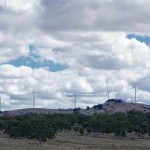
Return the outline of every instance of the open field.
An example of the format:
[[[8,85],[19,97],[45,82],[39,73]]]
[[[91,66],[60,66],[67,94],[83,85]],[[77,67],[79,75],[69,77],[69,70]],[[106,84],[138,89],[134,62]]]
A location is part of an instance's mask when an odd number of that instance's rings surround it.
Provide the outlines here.
[[[79,150],[77,149],[86,150],[149,150],[150,148],[150,140],[146,139],[136,139],[138,140],[122,139],[121,140],[114,138],[106,138],[86,136],[78,136],[77,134],[69,133],[59,133],[54,140],[51,140],[43,144],[42,148],[36,140],[22,139],[11,139],[1,133],[0,140],[0,150]]]

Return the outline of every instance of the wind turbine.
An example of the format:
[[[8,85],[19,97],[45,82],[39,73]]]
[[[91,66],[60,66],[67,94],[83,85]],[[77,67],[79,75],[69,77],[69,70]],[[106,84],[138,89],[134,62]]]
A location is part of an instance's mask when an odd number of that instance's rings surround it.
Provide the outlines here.
[[[0,113],[2,110],[1,108],[2,104],[2,95],[1,93],[0,102]]]
[[[34,89],[32,93],[33,95],[33,108],[35,108],[35,93]]]
[[[4,91],[0,91],[1,95],[0,93],[0,111],[2,111],[2,96],[4,93]]]
[[[108,98],[109,101],[109,98],[111,91],[108,91],[107,89],[107,94],[106,95]]]
[[[108,85],[108,81],[106,81],[106,89],[107,87],[106,95],[109,101],[110,95],[110,93],[113,91],[109,90]]]
[[[2,110],[2,95],[1,93],[0,102],[0,113]]]
[[[24,93],[27,94],[32,94],[32,102],[33,100],[32,104],[34,109],[35,107],[35,96],[36,94],[35,89],[30,93]],[[24,94],[23,93],[23,95],[24,95]]]
[[[135,86],[130,89],[134,89],[135,101],[136,104],[137,98],[137,87]]]
[[[76,109],[77,97],[76,90],[74,88],[74,108]]]
[[[77,97],[96,97],[105,96],[101,94],[100,94],[97,92],[88,93],[86,92],[81,92],[77,93],[75,89],[74,90],[73,94],[69,95],[71,94],[65,96],[70,97],[74,97],[74,108],[78,107],[77,106]],[[98,93],[98,94],[97,95],[97,93]]]
[[[76,108],[77,104],[77,96],[78,96],[76,92],[75,87],[73,92],[70,92],[73,94],[68,94],[65,96],[70,97],[74,97],[74,110]]]
[[[109,88],[108,90],[108,85],[107,88],[106,95],[109,101],[110,95],[111,91],[112,92]]]

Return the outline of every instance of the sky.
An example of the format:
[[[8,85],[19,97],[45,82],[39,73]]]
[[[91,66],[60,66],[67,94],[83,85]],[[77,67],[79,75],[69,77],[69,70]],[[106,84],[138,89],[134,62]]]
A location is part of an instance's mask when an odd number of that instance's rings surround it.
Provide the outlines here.
[[[122,99],[127,102],[134,102],[134,89],[131,87],[137,87],[137,102],[146,104],[150,104],[150,18],[150,0],[78,0],[5,0],[1,0],[0,3],[0,95],[2,103],[2,110],[8,110],[26,108],[31,108],[33,104],[33,91],[35,91],[35,107],[46,108],[74,108],[74,90],[77,95],[77,107],[86,108],[86,106],[91,106],[103,103],[107,100],[107,91],[112,91],[108,97]],[[87,95],[81,96],[82,93],[92,93]]]

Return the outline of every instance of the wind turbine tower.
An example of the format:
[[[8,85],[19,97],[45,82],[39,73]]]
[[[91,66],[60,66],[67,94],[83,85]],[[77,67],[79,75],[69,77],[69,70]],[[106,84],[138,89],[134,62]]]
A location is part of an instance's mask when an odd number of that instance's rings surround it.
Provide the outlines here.
[[[106,95],[108,98],[109,101],[109,98],[111,91],[107,91],[107,95]]]
[[[74,99],[75,97],[74,102],[74,108],[76,108],[77,98],[76,90],[74,88]]]
[[[111,91],[108,86],[108,81],[106,81],[107,94],[106,95],[109,101],[110,96],[109,98]]]
[[[2,101],[2,97],[0,97],[0,111],[2,111],[1,106]]]
[[[135,101],[136,104],[137,98],[137,87],[136,86],[130,89],[134,89]]]
[[[35,108],[35,91],[32,92],[33,96],[33,108]]]

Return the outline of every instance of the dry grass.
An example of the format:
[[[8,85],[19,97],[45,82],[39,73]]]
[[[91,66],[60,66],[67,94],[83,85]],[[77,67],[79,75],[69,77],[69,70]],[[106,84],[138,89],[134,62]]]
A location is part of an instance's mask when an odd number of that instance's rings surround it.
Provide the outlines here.
[[[69,133],[62,133],[58,134],[56,138],[53,140],[51,140],[43,144],[42,148],[36,140],[20,139],[11,139],[1,133],[0,136],[0,150],[142,150],[149,150],[150,148],[150,141],[145,139],[141,139],[135,140],[124,139],[120,140],[115,138],[105,138],[99,137],[99,138],[88,136],[78,136],[77,134]]]

